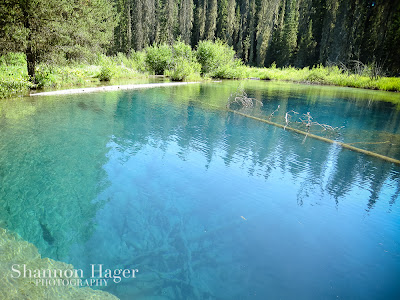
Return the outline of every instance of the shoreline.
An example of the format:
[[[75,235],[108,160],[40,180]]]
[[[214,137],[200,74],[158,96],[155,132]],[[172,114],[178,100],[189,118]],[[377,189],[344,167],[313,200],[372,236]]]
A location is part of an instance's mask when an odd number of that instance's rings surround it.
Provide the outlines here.
[[[30,97],[35,96],[43,96],[64,95],[75,94],[90,93],[97,92],[114,91],[125,90],[138,89],[151,88],[169,86],[174,86],[200,83],[202,82],[169,82],[165,83],[154,83],[140,84],[120,85],[106,86],[86,88],[70,89],[54,91],[47,92],[31,93],[29,95]]]

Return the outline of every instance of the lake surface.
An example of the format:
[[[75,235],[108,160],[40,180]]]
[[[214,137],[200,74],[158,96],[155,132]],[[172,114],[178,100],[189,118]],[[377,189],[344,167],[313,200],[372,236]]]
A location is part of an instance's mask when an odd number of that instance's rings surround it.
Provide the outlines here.
[[[400,167],[392,163],[295,133],[227,111],[225,107],[231,94],[241,86],[248,96],[262,101],[251,108],[236,107],[239,111],[285,125],[284,113],[292,111],[291,126],[400,160],[400,126],[399,94],[338,88],[252,81],[246,82],[224,82],[152,89],[67,96],[24,98],[0,101],[0,226],[9,229],[35,245],[43,256],[69,263],[89,274],[90,264],[102,264],[109,269],[138,269],[136,277],[109,284],[104,290],[125,299],[400,299]],[[314,121],[341,129],[324,130],[318,125],[307,127],[297,120],[309,112]]]

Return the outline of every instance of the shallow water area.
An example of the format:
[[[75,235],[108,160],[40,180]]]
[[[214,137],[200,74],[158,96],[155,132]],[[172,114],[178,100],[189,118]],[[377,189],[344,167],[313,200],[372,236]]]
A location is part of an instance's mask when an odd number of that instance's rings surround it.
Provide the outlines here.
[[[27,98],[0,101],[0,226],[18,234],[38,248],[41,255],[73,265],[90,278],[92,264],[111,269],[137,269],[135,276],[97,287],[124,299],[398,299],[400,295],[400,206],[400,166],[301,135],[227,111],[228,98],[241,86],[249,96],[262,102],[250,108],[234,108],[241,112],[283,124],[286,111],[296,111],[300,117],[309,112],[315,122],[341,128],[331,132],[314,125],[309,130],[313,133],[395,158],[400,159],[398,94],[350,89],[254,81],[228,81],[224,82],[119,92]],[[301,122],[296,123],[294,113],[290,125],[306,130]]]

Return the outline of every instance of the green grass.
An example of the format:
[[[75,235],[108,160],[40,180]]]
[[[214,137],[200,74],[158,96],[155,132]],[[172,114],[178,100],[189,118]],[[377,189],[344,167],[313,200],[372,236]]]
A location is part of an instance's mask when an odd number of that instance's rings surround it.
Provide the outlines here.
[[[10,53],[0,57],[0,98],[8,97],[22,92],[27,92],[31,86],[27,72],[27,67],[25,59],[23,55],[19,53]]]
[[[400,91],[400,78],[394,77],[381,77],[375,78],[363,75],[352,74],[347,71],[345,71],[336,66],[330,67],[318,66],[311,69],[307,67],[302,69],[297,69],[292,67],[278,68],[273,66],[270,68],[248,68],[246,75],[249,77],[253,77],[265,80],[274,80],[298,82],[302,83],[331,85],[347,87],[351,87],[369,89],[388,91]]]
[[[9,54],[6,56],[16,56],[20,59],[12,59],[4,56],[0,57],[0,98],[22,95],[28,93],[30,88],[59,88],[77,86],[89,86],[98,84],[103,80],[105,81],[113,79],[129,79],[142,78],[148,75],[141,70],[133,69],[139,65],[134,58],[129,59],[125,56],[122,61],[121,55],[113,57],[99,56],[97,63],[95,65],[72,63],[62,66],[40,63],[36,68],[36,85],[32,84],[29,80],[27,72],[26,60],[22,54]]]
[[[27,92],[32,85],[31,84],[25,70],[22,68],[10,66],[0,66],[0,98],[9,97],[21,93]]]

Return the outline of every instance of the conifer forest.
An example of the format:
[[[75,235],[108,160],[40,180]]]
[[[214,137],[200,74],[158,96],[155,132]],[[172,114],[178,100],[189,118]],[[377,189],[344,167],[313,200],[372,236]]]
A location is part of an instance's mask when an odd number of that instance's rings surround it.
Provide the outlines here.
[[[129,53],[131,49],[140,50],[153,43],[171,43],[178,38],[194,47],[202,40],[221,40],[232,46],[244,63],[258,67],[269,66],[275,62],[278,67],[289,66],[302,67],[320,64],[349,64],[354,61],[377,64],[386,68],[393,75],[398,75],[400,68],[400,2],[396,0],[353,0],[349,1],[341,0],[117,0],[114,4],[120,19],[114,31],[113,47],[109,51]]]
[[[349,65],[356,60],[365,64],[375,64],[385,69],[388,75],[397,76],[400,71],[400,0],[394,0],[227,0],[36,0],[4,0],[0,5],[0,53],[21,51],[25,52],[31,74],[36,62],[45,60],[57,53],[61,53],[68,59],[75,59],[100,50],[110,55],[120,52],[128,54],[133,50],[139,51],[153,44],[171,44],[178,39],[190,45],[195,49],[200,40],[224,41],[235,50],[237,57],[250,66],[267,67],[274,63],[279,67],[289,66],[298,67],[335,64]]]

